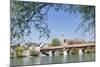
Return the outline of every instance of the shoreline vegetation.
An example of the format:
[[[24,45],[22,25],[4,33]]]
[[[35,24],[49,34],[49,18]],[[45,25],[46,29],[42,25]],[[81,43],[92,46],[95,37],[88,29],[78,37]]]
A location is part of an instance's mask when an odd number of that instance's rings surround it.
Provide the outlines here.
[[[26,56],[41,56],[41,54],[44,54],[45,56],[49,56],[49,52],[42,52],[42,53],[40,52],[40,48],[46,48],[46,47],[57,47],[57,46],[62,46],[62,43],[56,38],[52,40],[52,43],[48,45],[46,44],[45,45],[41,47],[35,43],[26,43],[27,44],[22,46],[22,45],[18,44],[18,45],[13,45],[13,46],[11,46],[11,52],[10,53],[11,55],[10,55],[10,58],[14,58],[14,57],[21,58],[21,57],[26,57]],[[67,46],[67,45],[73,45],[73,44],[81,44],[81,43],[86,43],[85,41],[68,41],[68,40],[64,40],[63,42],[68,44],[66,45]],[[84,53],[90,54],[89,53],[95,53],[95,47],[88,47],[84,49]],[[72,48],[70,49],[70,52],[69,52],[70,54],[78,54],[79,53],[79,48]],[[58,55],[65,55],[63,54],[63,50],[60,51],[58,51]],[[91,42],[91,43],[94,43],[94,42]],[[87,43],[89,43],[87,42]],[[35,44],[35,45],[34,44]]]

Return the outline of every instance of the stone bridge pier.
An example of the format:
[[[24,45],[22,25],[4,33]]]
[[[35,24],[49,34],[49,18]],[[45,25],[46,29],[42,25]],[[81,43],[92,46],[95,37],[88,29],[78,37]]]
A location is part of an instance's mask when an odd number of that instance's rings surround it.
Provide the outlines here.
[[[83,55],[84,53],[85,48],[79,48],[79,53],[78,51],[79,55]]]

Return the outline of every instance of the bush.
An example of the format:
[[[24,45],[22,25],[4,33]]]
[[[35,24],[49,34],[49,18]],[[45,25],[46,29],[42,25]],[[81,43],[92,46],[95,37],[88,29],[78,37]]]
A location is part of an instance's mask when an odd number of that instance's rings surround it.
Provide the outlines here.
[[[60,42],[58,38],[54,38],[52,41],[51,47],[52,46],[60,46]]]
[[[20,46],[17,46],[15,50],[17,58],[18,57],[23,57],[24,48]]]

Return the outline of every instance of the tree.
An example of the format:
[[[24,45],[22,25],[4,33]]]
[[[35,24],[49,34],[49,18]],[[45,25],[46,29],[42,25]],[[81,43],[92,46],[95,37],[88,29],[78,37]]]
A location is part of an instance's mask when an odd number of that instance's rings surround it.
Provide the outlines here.
[[[76,16],[79,12],[81,15],[82,22],[79,23],[81,24],[79,24],[77,29],[75,30],[83,30],[83,33],[89,32],[94,35],[95,21],[95,8],[94,6],[82,5],[73,5],[69,4],[71,5],[57,4],[49,3],[33,2],[19,1],[11,0],[11,7],[10,5],[11,11],[11,42],[22,41],[20,40],[24,41],[24,37],[27,36],[29,37],[32,32],[33,32],[32,29],[32,28],[38,31],[40,34],[39,38],[44,37],[46,36],[47,38],[47,40],[50,36],[50,29],[48,29],[47,18],[48,10],[49,12],[50,8],[54,8],[56,11],[63,10],[65,13],[68,12],[72,14],[76,14]]]
[[[22,46],[18,46],[15,48],[16,56],[17,57],[23,57],[24,48]]]
[[[33,28],[34,30],[34,28],[40,32],[40,39],[42,36],[46,36],[49,37],[50,30],[48,28],[47,22],[45,21],[45,17],[47,13],[48,12],[42,13],[41,12],[42,8],[48,5],[46,4],[40,3],[28,2],[24,2],[11,0],[11,41],[15,41],[14,42],[24,38],[24,36],[27,36],[25,35],[30,36],[28,35],[32,32],[31,28]]]
[[[77,29],[75,30],[77,30],[81,29],[83,32],[83,34],[87,32],[89,32],[89,34],[91,34],[94,38],[95,30],[95,7],[93,6],[88,6],[84,5],[86,6],[80,6],[80,8],[78,10],[79,14],[80,12],[81,14],[82,23],[81,21],[80,24],[79,24]]]
[[[52,46],[60,46],[60,42],[58,38],[54,38],[52,41],[51,47]]]

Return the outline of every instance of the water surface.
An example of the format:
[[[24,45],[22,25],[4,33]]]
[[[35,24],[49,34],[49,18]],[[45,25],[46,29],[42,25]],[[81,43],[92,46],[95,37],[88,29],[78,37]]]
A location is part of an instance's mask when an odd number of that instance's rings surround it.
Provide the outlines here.
[[[17,66],[22,65],[32,65],[45,64],[51,64],[64,63],[78,62],[86,62],[84,61],[88,62],[91,61],[95,61],[95,54],[93,53],[86,54],[86,52],[84,55],[80,55],[76,54],[63,56],[64,55],[54,56],[40,56],[36,57],[32,56],[30,57],[16,58],[11,58],[11,66],[14,66],[19,65]]]

